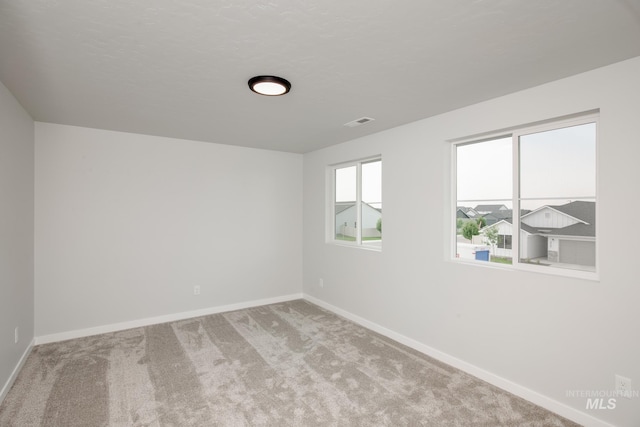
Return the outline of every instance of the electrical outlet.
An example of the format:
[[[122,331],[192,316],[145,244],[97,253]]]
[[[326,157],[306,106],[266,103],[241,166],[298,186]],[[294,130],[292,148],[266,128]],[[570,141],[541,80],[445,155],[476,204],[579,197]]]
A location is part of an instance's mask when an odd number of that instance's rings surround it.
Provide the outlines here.
[[[627,398],[631,398],[631,381],[629,378],[623,377],[619,375],[615,375],[616,390],[619,394],[619,395]]]
[[[201,290],[199,285],[195,285],[193,289],[193,294],[196,295],[200,295],[200,292]]]
[[[14,333],[14,342],[16,345],[19,341],[19,329],[20,328],[16,327]]]
[[[324,286],[324,282],[322,278],[320,278],[318,284],[320,288],[323,288]]]

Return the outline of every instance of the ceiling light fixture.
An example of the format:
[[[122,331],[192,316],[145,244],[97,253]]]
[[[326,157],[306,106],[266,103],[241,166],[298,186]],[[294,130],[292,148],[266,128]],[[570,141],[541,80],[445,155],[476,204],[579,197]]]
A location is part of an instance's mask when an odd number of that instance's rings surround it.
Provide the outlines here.
[[[257,76],[252,78],[247,82],[252,91],[261,95],[270,96],[276,96],[283,95],[289,92],[291,88],[290,82],[283,78],[275,76]]]

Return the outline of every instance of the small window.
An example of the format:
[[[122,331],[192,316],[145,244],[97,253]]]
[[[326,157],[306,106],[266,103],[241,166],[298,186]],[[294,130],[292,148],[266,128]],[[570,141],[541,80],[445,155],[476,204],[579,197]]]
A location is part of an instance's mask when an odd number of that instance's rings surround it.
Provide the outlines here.
[[[455,245],[455,258],[464,260],[510,264],[518,268],[540,270],[583,277],[594,277],[597,263],[596,238],[596,154],[597,115],[590,115],[579,118],[514,130],[508,134],[486,139],[454,144],[455,212],[475,211],[481,213],[484,221],[474,218],[456,218]],[[489,257],[476,255],[489,250]]]
[[[331,227],[332,241],[343,244],[365,246],[380,249],[382,241],[382,193],[381,189],[382,163],[381,158],[375,158],[336,166],[331,168],[333,188],[332,215],[332,223]]]
[[[500,249],[512,249],[512,236],[510,235],[498,235],[497,245],[496,247]]]

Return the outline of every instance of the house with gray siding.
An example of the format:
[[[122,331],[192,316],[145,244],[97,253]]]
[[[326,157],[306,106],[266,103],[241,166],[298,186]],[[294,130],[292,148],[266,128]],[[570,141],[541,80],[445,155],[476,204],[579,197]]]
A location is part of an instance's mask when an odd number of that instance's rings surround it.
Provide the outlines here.
[[[546,205],[523,215],[520,230],[521,251],[520,258],[524,260],[534,260],[563,264],[574,264],[588,267],[595,267],[595,247],[596,233],[595,202],[585,201],[575,201],[562,205]],[[495,256],[513,257],[511,241],[512,237],[512,218],[506,218],[488,226],[484,229],[498,228],[499,243],[492,249]]]

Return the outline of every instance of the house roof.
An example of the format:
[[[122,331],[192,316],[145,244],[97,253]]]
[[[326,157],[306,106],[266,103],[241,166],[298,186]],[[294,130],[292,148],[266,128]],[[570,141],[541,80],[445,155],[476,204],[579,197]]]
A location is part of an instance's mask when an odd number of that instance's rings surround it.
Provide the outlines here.
[[[474,217],[480,215],[475,209],[469,207],[463,206],[458,206],[456,211],[464,213],[468,218]]]
[[[336,202],[335,205],[335,214],[338,214],[354,206],[355,206],[355,202]]]
[[[562,228],[537,227],[533,227],[521,222],[521,229],[531,234],[535,234],[545,236],[554,236],[595,237],[595,202],[583,201],[575,201],[562,205],[546,205],[522,215],[524,217],[544,209],[553,209],[565,215],[567,215],[579,221],[578,223]],[[503,221],[512,225],[512,218],[511,216],[491,225],[491,227],[495,226]]]
[[[345,202],[336,202],[335,205],[335,214],[338,214],[356,205],[356,202],[352,201],[349,201]],[[381,213],[383,209],[374,207],[367,203],[363,203],[363,205],[368,206],[368,207]]]
[[[553,229],[549,232],[545,234],[549,235],[558,236],[591,237],[595,237],[595,225],[588,224],[578,223],[573,225],[566,227],[558,229]]]
[[[583,201],[576,201],[561,205],[549,206],[549,207],[579,220],[583,221],[566,227],[553,230],[547,234],[551,235],[585,237],[594,237],[595,235],[596,220],[595,209],[595,202]]]
[[[585,201],[574,201],[566,204],[550,206],[549,207],[557,210],[568,215],[585,222],[591,224],[595,224],[595,202]]]
[[[456,216],[456,218],[468,219],[469,217],[465,212],[460,209],[457,209]]]
[[[521,230],[533,235],[538,234],[538,230],[525,224],[521,224]],[[506,223],[510,225],[513,223],[512,218],[509,217],[501,220],[493,224],[486,227],[487,228],[495,227],[499,225],[501,223]]]
[[[493,211],[486,215],[490,215],[497,219],[501,219],[512,218],[513,214],[513,210],[512,209],[508,209],[506,210],[499,210]]]
[[[506,210],[507,210],[507,207],[503,204],[487,204],[485,205],[478,205],[473,209],[478,212],[489,212],[493,213],[497,211]]]

